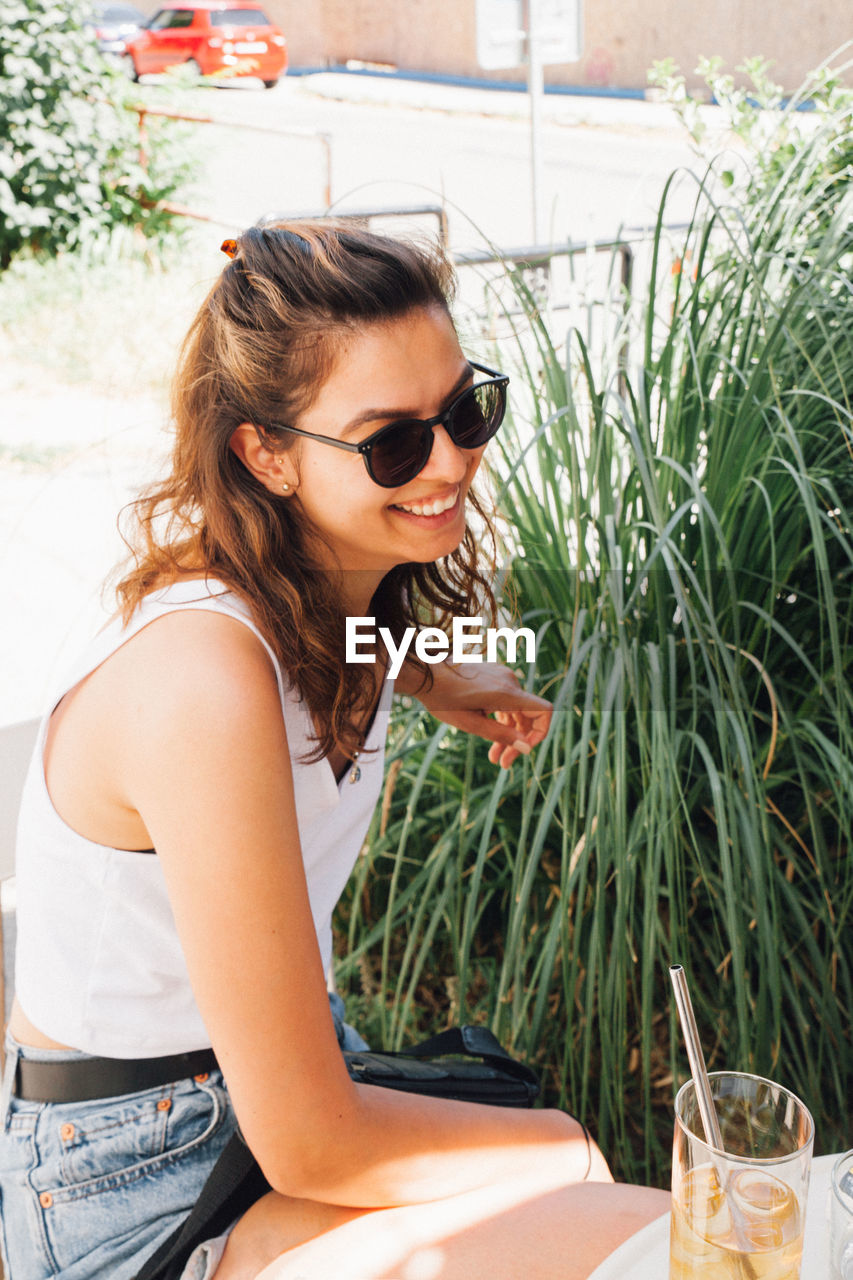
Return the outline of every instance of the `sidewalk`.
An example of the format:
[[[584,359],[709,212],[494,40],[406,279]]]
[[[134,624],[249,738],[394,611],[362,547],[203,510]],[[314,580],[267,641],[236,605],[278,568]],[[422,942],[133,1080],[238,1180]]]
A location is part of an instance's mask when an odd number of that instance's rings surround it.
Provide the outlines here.
[[[394,106],[459,114],[480,115],[524,120],[529,118],[529,96],[525,87],[510,89],[456,82],[427,76],[421,80],[412,73],[349,71],[308,71],[295,75],[302,90],[328,99],[379,106]],[[542,100],[542,120],[558,125],[653,131],[683,136],[683,129],[671,105],[630,96],[604,96],[597,94],[546,92]],[[720,127],[720,113],[718,107],[704,106],[699,110],[710,127]]]
[[[9,385],[13,380],[0,374],[0,567],[3,577],[5,627],[0,632],[0,662],[5,676],[0,688],[0,724],[27,718],[41,709],[59,669],[106,617],[99,593],[102,581],[125,551],[116,527],[117,512],[156,471],[168,442],[162,428],[168,416],[163,402],[138,394],[121,398],[101,395],[86,388],[53,386],[34,380],[31,388]]]

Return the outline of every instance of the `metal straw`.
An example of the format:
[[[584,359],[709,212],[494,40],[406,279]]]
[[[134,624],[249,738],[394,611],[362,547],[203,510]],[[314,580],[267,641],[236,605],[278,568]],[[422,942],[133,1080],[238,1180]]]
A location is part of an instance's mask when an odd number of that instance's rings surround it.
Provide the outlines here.
[[[670,966],[669,971],[695,1089],[697,1104],[707,1145],[716,1153],[725,1156],[725,1150],[696,1023],[683,966],[678,964]],[[719,1165],[712,1155],[712,1164],[716,1170],[721,1191],[727,1200],[737,1241],[742,1253],[742,1268],[747,1280],[753,1280],[756,1272],[748,1255],[749,1245],[743,1216],[728,1186],[729,1179],[724,1164]]]
[[[697,1103],[706,1141],[710,1147],[724,1154],[725,1151],[716,1111],[713,1101],[709,1079],[683,967],[678,964],[670,966],[669,971],[696,1094]]]

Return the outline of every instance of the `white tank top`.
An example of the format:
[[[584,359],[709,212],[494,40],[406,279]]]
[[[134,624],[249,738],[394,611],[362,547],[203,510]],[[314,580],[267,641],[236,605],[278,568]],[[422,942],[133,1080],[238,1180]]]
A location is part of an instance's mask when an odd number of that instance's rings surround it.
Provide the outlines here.
[[[44,780],[43,751],[49,714],[43,720],[24,790],[18,827],[16,988],[21,1007],[34,1026],[50,1038],[91,1054],[123,1058],[168,1055],[211,1045],[192,992],[158,856],[101,846],[72,831],[54,809]],[[327,759],[306,765],[301,758],[314,748],[312,720],[241,600],[217,582],[188,581],[175,584],[146,598],[125,628],[118,619],[107,625],[62,682],[49,704],[52,711],[62,697],[146,624],[168,612],[198,608],[225,614],[244,623],[261,639],[275,666],[290,749],[298,824],[311,906],[324,968],[331,964],[331,915],[363,843],[382,783],[385,743],[393,685],[386,680],[360,762],[361,777],[352,785],[347,774],[339,786]]]

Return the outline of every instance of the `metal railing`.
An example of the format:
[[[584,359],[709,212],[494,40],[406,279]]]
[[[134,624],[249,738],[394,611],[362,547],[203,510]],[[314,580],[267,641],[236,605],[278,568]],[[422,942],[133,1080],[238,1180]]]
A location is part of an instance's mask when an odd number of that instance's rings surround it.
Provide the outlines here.
[[[391,219],[406,219],[426,217],[435,219],[441,246],[448,250],[449,231],[447,213],[443,206],[432,204],[421,204],[392,207],[366,208],[350,208],[330,211],[272,212],[264,215],[263,221],[268,218],[295,221],[328,218],[338,221],[352,221],[363,226],[367,227],[376,220]]]
[[[617,237],[591,241],[575,242],[569,241],[505,249],[494,249],[461,252],[452,257],[457,267],[497,264],[511,265],[523,271],[549,271],[553,258],[602,253],[616,253],[620,260],[620,283],[627,294],[631,291],[634,258],[632,246],[638,238]]]
[[[485,281],[496,298],[501,287],[513,289],[512,274],[516,272],[529,296],[526,306],[516,293],[500,305],[500,316],[512,322],[518,317],[528,314],[531,300],[535,307],[550,312],[585,310],[588,317],[596,310],[611,322],[619,392],[625,395],[632,328],[629,322],[637,251],[652,244],[655,227],[631,227],[618,236],[578,242],[573,241],[459,252],[452,257],[457,270],[494,266],[506,269],[500,278]],[[560,297],[553,267],[558,260],[607,254],[618,259],[618,274],[591,286],[587,277],[583,289],[595,291],[579,300],[573,272],[569,266],[575,296]],[[667,233],[687,230],[687,223],[667,223]],[[592,346],[592,321],[586,342]],[[485,319],[485,311],[476,313]],[[599,335],[598,342],[607,341]]]

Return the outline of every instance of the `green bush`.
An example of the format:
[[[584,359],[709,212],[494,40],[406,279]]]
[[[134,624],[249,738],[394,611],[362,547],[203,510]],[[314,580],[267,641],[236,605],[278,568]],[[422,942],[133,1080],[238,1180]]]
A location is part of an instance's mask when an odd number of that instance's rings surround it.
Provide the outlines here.
[[[172,228],[172,217],[156,207],[159,200],[167,199],[188,175],[187,163],[169,130],[152,128],[148,146],[150,161],[147,167],[140,165],[137,117],[123,105],[132,91],[125,78],[101,57],[92,34],[81,25],[85,10],[81,0],[4,0],[0,16],[0,268],[8,265],[14,254],[25,247],[48,254],[104,242],[120,228],[138,229],[148,237],[167,236]]]
[[[853,91],[841,77],[852,68],[850,63],[835,69],[825,64],[811,74],[795,93],[786,99],[782,87],[771,79],[769,62],[761,56],[749,58],[734,69],[743,83],[737,84],[733,75],[725,71],[721,57],[701,58],[695,70],[717,107],[732,145],[726,160],[717,164],[718,138],[709,137],[708,119],[699,100],[687,92],[685,78],[671,57],[655,63],[649,72],[649,83],[661,91],[686,129],[699,160],[714,164],[723,186],[738,185],[741,200],[755,201],[782,177],[801,146],[804,137],[816,127],[830,126],[823,134],[827,144],[823,158],[812,174],[813,181],[822,173],[841,172],[853,161]],[[739,151],[741,163],[735,162]]]
[[[566,352],[521,279],[516,283],[525,321],[517,344],[493,358],[519,367],[522,386],[500,468],[518,613],[541,637],[531,681],[556,706],[551,733],[535,753],[496,779],[481,744],[434,725],[414,707],[398,718],[383,805],[339,919],[343,953],[338,980],[371,1010],[371,1034],[390,1045],[456,1020],[482,1020],[544,1073],[549,1101],[566,1104],[591,1124],[620,1177],[667,1183],[673,1094],[688,1071],[669,991],[668,964],[685,964],[711,1068],[750,1069],[792,1086],[816,1116],[818,1151],[846,1145],[853,1077],[853,409],[853,170],[838,157],[850,127],[845,107],[808,130],[774,173],[732,186],[724,206],[712,175],[700,187],[692,226],[674,242],[666,231],[667,195],[662,202],[646,293],[634,299],[633,364],[591,354],[576,332]]]

